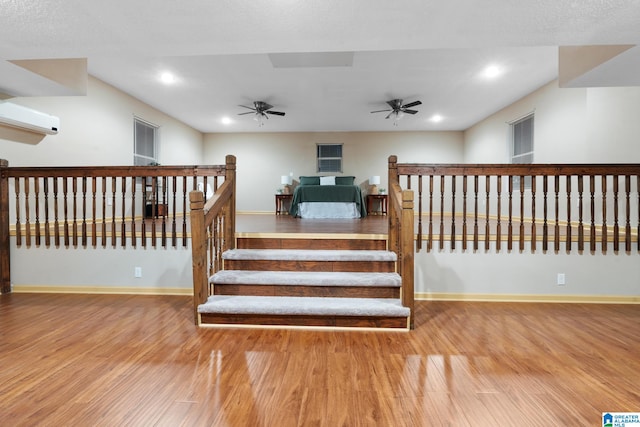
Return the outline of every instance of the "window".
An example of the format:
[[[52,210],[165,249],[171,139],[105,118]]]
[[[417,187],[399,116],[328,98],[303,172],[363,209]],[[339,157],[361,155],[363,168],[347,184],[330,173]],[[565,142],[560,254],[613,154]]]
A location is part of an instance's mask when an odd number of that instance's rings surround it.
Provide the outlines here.
[[[511,164],[529,164],[533,163],[533,149],[534,127],[534,116],[532,114],[511,123],[510,122],[511,138]],[[525,188],[530,189],[531,187],[531,177],[525,177]],[[520,177],[514,177],[514,184],[518,189]]]
[[[317,172],[335,172],[342,173],[342,144],[317,144]]]
[[[157,140],[158,126],[149,123],[136,118],[134,120],[134,166],[144,166],[158,164],[158,153]]]

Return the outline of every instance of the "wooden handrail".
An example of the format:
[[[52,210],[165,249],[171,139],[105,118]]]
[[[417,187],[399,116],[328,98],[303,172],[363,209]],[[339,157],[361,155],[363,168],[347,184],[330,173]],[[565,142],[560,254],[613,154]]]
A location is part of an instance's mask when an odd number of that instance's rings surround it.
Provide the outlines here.
[[[193,279],[193,306],[195,323],[199,324],[198,306],[206,301],[208,297],[214,293],[214,289],[209,285],[209,277],[222,268],[222,253],[227,250],[235,248],[236,176],[235,178],[236,160],[234,156],[228,155],[226,159],[225,172],[225,181],[211,198],[205,202],[203,191],[193,191],[189,193],[191,226]]]
[[[410,308],[409,327],[414,328],[414,229],[414,193],[410,190],[402,190],[399,184],[397,169],[397,156],[389,156],[389,177],[388,228],[388,249],[397,254],[397,271],[402,279],[401,297],[403,306]]]
[[[201,185],[216,192],[229,174],[227,167],[232,167],[235,174],[235,164],[229,165],[157,166],[59,167],[9,167],[8,161],[0,159],[0,278],[0,288],[3,293],[10,292],[10,235],[15,234],[16,245],[26,247],[92,247],[105,246],[137,248],[138,241],[143,248],[150,242],[152,246],[187,247],[188,226],[187,193]]]
[[[417,250],[421,250],[423,240],[427,241],[426,250],[431,251],[437,241],[439,250],[444,250],[446,242],[453,251],[459,241],[464,251],[471,247],[476,252],[484,240],[484,251],[490,250],[490,242],[495,242],[496,251],[504,250],[502,243],[506,241],[506,250],[554,252],[577,250],[595,252],[599,246],[603,254],[610,248],[615,253],[631,251],[634,243],[640,252],[638,233],[640,227],[640,164],[426,164],[404,163],[395,166],[399,180],[409,188],[418,183]],[[427,180],[428,191],[423,189],[423,180]]]

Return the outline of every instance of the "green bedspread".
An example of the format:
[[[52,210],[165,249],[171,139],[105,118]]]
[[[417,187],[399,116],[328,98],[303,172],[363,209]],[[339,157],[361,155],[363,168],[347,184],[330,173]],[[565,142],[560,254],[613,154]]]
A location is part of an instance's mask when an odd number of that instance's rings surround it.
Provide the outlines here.
[[[295,189],[289,213],[293,217],[298,216],[298,204],[304,202],[352,202],[356,204],[356,208],[360,213],[361,218],[366,217],[366,207],[363,199],[361,190],[359,186],[351,185],[300,185]]]

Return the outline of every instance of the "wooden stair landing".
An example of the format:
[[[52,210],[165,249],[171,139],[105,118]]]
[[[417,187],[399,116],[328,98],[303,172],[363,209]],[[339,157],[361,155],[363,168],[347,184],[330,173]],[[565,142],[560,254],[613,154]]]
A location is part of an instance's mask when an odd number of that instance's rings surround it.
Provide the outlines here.
[[[356,238],[344,239],[329,238],[331,250],[316,237],[306,242],[297,235],[292,243],[285,238],[268,237],[264,240],[253,238],[237,242],[241,248],[228,251],[223,254],[224,270],[219,271],[210,278],[212,293],[207,302],[199,306],[200,325],[218,326],[233,325],[283,327],[295,326],[312,327],[366,328],[408,330],[410,310],[401,304],[401,277],[395,272],[396,254],[379,248],[384,246],[379,243],[364,243]]]

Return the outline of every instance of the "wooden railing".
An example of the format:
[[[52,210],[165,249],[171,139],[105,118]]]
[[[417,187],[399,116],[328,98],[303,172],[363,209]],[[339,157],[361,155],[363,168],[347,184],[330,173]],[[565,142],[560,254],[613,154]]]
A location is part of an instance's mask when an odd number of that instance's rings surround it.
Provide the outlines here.
[[[496,251],[506,250],[555,252],[575,250],[608,253],[640,251],[638,232],[640,225],[640,164],[550,164],[530,165],[484,164],[429,165],[425,164],[397,164],[398,177],[407,189],[417,188],[417,227],[416,250],[443,250],[446,244],[452,249],[489,251],[494,245]]]
[[[0,160],[0,281],[2,292],[10,292],[10,236],[15,235],[15,244],[20,247],[117,247],[158,246],[187,247],[187,193],[200,187],[216,191],[226,177],[226,166],[149,166],[95,167],[9,167],[8,161]]]
[[[409,324],[410,328],[414,329],[414,201],[413,191],[400,189],[396,156],[390,156],[388,174],[389,191],[388,212],[388,249],[396,254],[398,258],[397,265],[397,271],[402,278],[402,289],[401,294],[402,304],[410,309],[410,317]]]
[[[222,268],[222,253],[226,250],[235,248],[236,181],[236,158],[230,155],[226,157],[225,180],[213,197],[205,202],[204,195],[201,191],[190,191],[190,206],[192,249],[194,312],[195,323],[198,324],[198,306],[206,301],[209,296],[213,294],[213,288],[209,283],[209,277]]]

